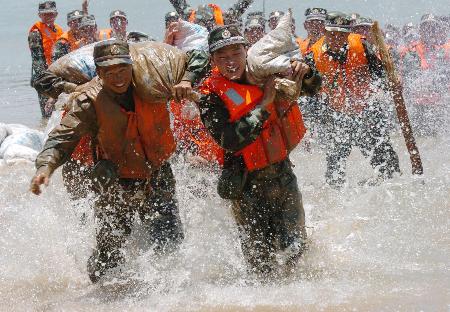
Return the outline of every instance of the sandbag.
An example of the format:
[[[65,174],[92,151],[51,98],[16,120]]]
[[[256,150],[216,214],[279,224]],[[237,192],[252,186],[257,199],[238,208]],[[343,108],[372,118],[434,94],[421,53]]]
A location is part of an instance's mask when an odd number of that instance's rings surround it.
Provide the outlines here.
[[[32,148],[23,145],[15,144],[9,144],[5,152],[4,153],[3,159],[8,163],[9,163],[16,160],[22,160],[35,161],[36,158],[39,152],[36,150]]]
[[[48,70],[67,81],[80,85],[89,81],[96,76],[96,71],[93,56],[94,47],[96,43],[93,43],[80,48],[62,57],[53,63],[52,63]]]
[[[15,145],[20,145],[34,150],[38,152],[42,149],[44,136],[40,131],[34,130],[28,128],[28,130],[19,132],[18,133],[14,133],[8,136],[3,142],[0,147],[0,158],[3,158],[6,152],[10,146]]]
[[[0,124],[0,145],[1,145],[5,138],[11,134],[11,130],[8,125],[1,123]]]
[[[283,74],[288,73],[291,69],[291,60],[301,60],[301,53],[297,44],[294,40],[292,34],[292,13],[289,9],[288,13],[283,16],[275,29],[271,31],[249,49],[247,59],[249,72],[255,85],[262,85],[269,76],[276,74]]]
[[[21,133],[25,132],[32,129],[24,125],[20,124],[7,124],[7,126],[10,132],[9,131],[9,135]]]
[[[180,82],[185,72],[187,57],[184,52],[172,46],[163,43],[153,42],[142,42],[130,45],[130,51],[133,61],[133,82],[136,92],[142,100],[150,102],[165,102],[171,98],[172,87]]]
[[[209,48],[208,43],[208,31],[205,27],[185,21],[179,21],[178,31],[174,34],[174,45],[179,49],[183,51],[200,50],[208,51]]]

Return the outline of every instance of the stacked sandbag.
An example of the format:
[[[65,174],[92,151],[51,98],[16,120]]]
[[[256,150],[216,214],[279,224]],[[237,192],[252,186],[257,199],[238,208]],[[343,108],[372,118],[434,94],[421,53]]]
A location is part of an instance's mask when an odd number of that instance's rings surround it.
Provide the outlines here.
[[[208,43],[208,36],[209,32],[205,27],[185,21],[178,21],[178,30],[174,36],[174,45],[179,49],[186,52],[193,50],[199,50],[208,51],[209,48]]]
[[[171,96],[172,86],[180,82],[184,74],[186,65],[187,57],[185,53],[177,48],[163,43],[153,42],[141,42],[130,44],[130,53],[133,60],[133,83],[139,96],[144,100],[151,101],[165,101]],[[81,85],[91,80],[95,75],[95,66],[93,58],[93,54],[94,44],[91,44],[68,54],[57,61],[50,66],[49,70],[67,81]]]
[[[285,75],[291,71],[291,61],[296,60],[301,60],[301,53],[297,44],[294,40],[292,34],[292,13],[290,9],[288,13],[283,16],[275,29],[271,31],[249,49],[247,60],[249,72],[253,83],[257,85],[263,85],[268,77],[276,74]],[[277,79],[276,88],[289,96],[297,96],[300,92],[296,84],[289,80],[285,79]]]
[[[1,141],[0,150],[0,158],[9,163],[22,160],[34,161],[37,155],[43,146],[44,135],[41,131],[34,130],[22,125],[12,124],[8,125],[0,124],[0,134],[3,134],[6,130],[7,136]]]

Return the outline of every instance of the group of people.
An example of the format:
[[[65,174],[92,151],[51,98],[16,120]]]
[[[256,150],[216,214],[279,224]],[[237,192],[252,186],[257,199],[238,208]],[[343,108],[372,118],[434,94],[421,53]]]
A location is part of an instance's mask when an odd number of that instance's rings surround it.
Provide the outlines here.
[[[251,272],[262,278],[293,269],[307,247],[304,207],[289,154],[303,139],[306,129],[303,119],[312,125],[317,124],[325,139],[327,159],[326,182],[337,190],[345,184],[345,164],[353,146],[360,148],[376,171],[378,182],[391,178],[400,171],[398,156],[391,145],[384,107],[388,87],[384,68],[371,33],[371,20],[318,8],[306,9],[304,26],[309,35],[305,40],[297,37],[292,23],[292,39],[297,41],[304,58],[291,60],[289,71],[268,77],[262,85],[255,85],[247,65],[247,49],[266,34],[263,12],[249,13],[244,24],[242,16],[253,1],[240,0],[226,12],[214,4],[203,5],[193,9],[184,0],[170,0],[176,10],[165,15],[166,28],[165,43],[155,43],[157,60],[147,60],[174,66],[166,54],[157,55],[157,47],[172,51],[173,58],[181,52],[172,46],[174,25],[181,19],[204,26],[209,31],[207,51],[190,51],[176,63],[183,65],[184,75],[170,85],[172,94],[162,99],[150,100],[143,97],[133,81],[137,75],[130,52],[130,35],[126,36],[126,15],[120,10],[111,13],[111,31],[102,31],[112,39],[106,40],[97,36],[93,55],[98,77],[79,87],[46,70],[54,58],[78,47],[66,38],[73,36],[73,42],[85,42],[84,21],[90,18],[86,10],[71,14],[70,35],[56,35],[63,32],[54,24],[56,5],[53,0],[39,3],[41,21],[30,32],[32,56],[42,55],[41,66],[33,65],[36,75],[33,81],[42,98],[55,98],[64,91],[72,96],[60,125],[51,132],[43,150],[36,159],[37,171],[31,182],[31,192],[41,194],[41,184],[48,184],[51,176],[58,167],[71,161],[78,146],[89,136],[88,147],[83,153],[89,154],[89,163],[72,162],[75,175],[65,175],[68,180],[79,179],[76,185],[89,185],[97,195],[94,206],[98,226],[96,248],[88,261],[88,273],[92,282],[96,282],[111,269],[125,262],[123,247],[131,230],[135,211],[147,227],[148,237],[157,252],[166,253],[175,250],[185,237],[175,192],[175,179],[169,161],[175,152],[194,154],[203,160],[203,171],[215,167],[221,169],[217,190],[220,196],[232,202],[232,212],[239,229],[242,251]],[[301,96],[291,98],[276,90],[276,79],[281,76],[291,81]],[[269,27],[275,29],[284,12],[276,11],[270,14]],[[186,107],[193,107],[197,114],[185,114]],[[90,167],[89,175],[77,170],[81,167]]]

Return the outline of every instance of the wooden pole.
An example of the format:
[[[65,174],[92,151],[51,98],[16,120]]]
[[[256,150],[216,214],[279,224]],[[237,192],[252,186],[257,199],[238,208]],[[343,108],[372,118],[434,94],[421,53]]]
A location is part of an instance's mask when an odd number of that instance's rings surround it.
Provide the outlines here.
[[[408,115],[403,96],[402,87],[400,81],[396,72],[395,67],[384,40],[384,38],[379,26],[378,22],[375,22],[372,28],[372,32],[374,36],[376,46],[381,57],[382,63],[386,71],[390,89],[392,93],[397,114],[397,115],[405,141],[407,149],[409,153],[412,166],[412,174],[419,175],[423,174],[423,167],[418,148],[417,147]]]

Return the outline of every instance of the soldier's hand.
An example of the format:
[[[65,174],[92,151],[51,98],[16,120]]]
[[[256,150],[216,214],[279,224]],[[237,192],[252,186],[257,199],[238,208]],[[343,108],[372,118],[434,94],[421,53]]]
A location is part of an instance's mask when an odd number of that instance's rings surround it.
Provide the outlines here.
[[[172,96],[175,101],[180,102],[184,99],[191,99],[193,91],[191,82],[189,81],[181,81],[180,83],[174,86],[172,92]]]
[[[180,22],[179,21],[177,22],[172,22],[167,29],[165,34],[164,43],[171,45],[174,45],[175,36],[179,31],[180,26]]]
[[[41,191],[40,187],[43,183],[46,186],[48,186],[50,177],[50,172],[47,170],[38,170],[38,171],[31,181],[30,190],[30,191],[36,195],[40,195]]]
[[[305,75],[311,70],[309,66],[306,64],[300,61],[293,61],[291,64],[292,71],[292,75],[289,79],[296,82],[297,83],[301,83]]]
[[[264,94],[262,101],[260,105],[264,108],[269,104],[274,102],[276,96],[275,81],[275,76],[272,76],[266,81],[263,88]]]

